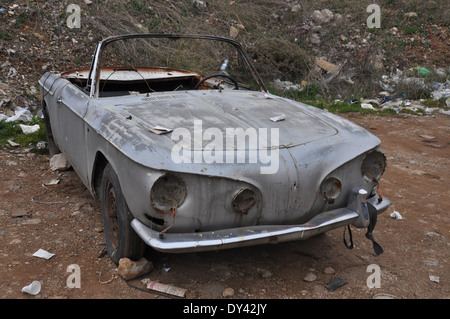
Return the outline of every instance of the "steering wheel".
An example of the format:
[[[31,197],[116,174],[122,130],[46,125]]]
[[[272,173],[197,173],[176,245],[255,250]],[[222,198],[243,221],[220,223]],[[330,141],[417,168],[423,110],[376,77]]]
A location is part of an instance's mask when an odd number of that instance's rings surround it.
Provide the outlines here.
[[[211,78],[218,77],[223,77],[228,79],[233,83],[235,87],[234,89],[236,90],[240,89],[239,88],[237,81],[230,76],[226,74],[219,73],[217,74],[213,74],[206,77],[201,80],[195,85],[194,90],[197,90],[199,86],[209,79]]]

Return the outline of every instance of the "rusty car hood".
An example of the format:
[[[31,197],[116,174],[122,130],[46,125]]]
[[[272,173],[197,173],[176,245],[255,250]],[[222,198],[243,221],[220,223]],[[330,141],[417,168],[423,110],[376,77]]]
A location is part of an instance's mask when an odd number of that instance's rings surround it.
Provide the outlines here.
[[[155,94],[147,97],[141,97],[133,102],[117,103],[109,109],[116,114],[133,122],[142,130],[147,131],[151,128],[159,126],[171,129],[185,128],[194,134],[194,120],[201,121],[201,127],[203,131],[209,128],[219,128],[225,135],[225,130],[241,128],[245,131],[250,128],[258,129],[263,128],[270,132],[274,127],[279,130],[279,141],[280,147],[292,147],[329,137],[338,133],[336,128],[298,106],[278,97],[262,93],[246,92],[219,93],[215,91],[200,91],[196,92],[185,92],[160,95]],[[286,119],[276,122],[270,119],[281,115]]]

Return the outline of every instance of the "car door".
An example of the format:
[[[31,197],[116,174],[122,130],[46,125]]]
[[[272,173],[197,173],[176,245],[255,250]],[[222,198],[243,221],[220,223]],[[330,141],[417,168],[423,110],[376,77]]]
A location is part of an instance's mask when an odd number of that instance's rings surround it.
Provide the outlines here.
[[[70,83],[62,88],[57,97],[58,130],[59,140],[59,148],[68,158],[73,168],[85,183],[87,180],[87,149],[85,145],[85,125],[84,118],[89,102],[89,98],[87,94],[77,87]]]

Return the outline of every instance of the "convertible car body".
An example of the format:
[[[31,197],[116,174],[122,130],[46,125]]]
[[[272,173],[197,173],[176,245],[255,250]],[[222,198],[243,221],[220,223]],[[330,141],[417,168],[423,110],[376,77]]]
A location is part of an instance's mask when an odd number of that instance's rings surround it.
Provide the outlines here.
[[[377,194],[379,180],[385,169],[386,161],[378,138],[355,124],[328,112],[268,93],[251,60],[240,44],[232,39],[211,36],[168,34],[139,34],[110,37],[98,42],[90,68],[61,73],[48,71],[40,80],[42,103],[51,154],[64,153],[83,182],[97,200],[101,200],[108,253],[115,262],[124,257],[136,258],[143,254],[145,244],[164,252],[202,251],[303,239],[336,228],[350,225],[373,228],[373,216],[386,210],[391,202]]]

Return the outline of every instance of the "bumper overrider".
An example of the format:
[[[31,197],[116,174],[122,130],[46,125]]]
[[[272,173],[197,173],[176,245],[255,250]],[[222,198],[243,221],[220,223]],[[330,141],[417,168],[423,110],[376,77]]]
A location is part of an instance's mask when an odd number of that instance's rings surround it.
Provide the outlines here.
[[[145,243],[158,251],[171,253],[209,251],[240,247],[298,240],[302,240],[321,233],[348,225],[352,225],[359,228],[372,227],[373,231],[374,224],[370,225],[374,220],[370,212],[383,213],[391,204],[389,199],[380,197],[376,195],[366,199],[368,193],[363,189],[353,189],[346,207],[324,212],[317,215],[305,224],[295,225],[263,225],[235,228],[213,231],[189,233],[163,233],[151,229],[137,219],[133,219],[131,223],[132,227]]]

